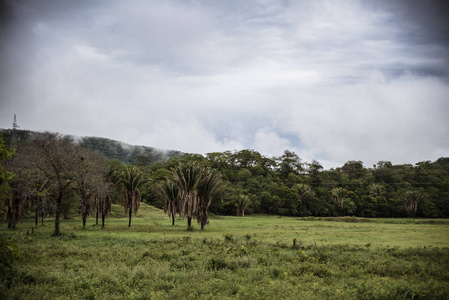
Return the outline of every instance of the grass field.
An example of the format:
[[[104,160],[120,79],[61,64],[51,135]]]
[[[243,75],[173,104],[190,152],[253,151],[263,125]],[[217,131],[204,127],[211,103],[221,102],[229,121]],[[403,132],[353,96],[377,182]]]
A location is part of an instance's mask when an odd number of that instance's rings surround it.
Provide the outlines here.
[[[64,220],[61,225],[62,237],[51,237],[53,224],[51,219],[31,233],[32,219],[26,219],[13,230],[7,230],[5,222],[1,223],[0,234],[14,240],[20,257],[15,269],[2,280],[0,298],[13,299],[254,299],[449,299],[449,220],[365,219],[348,217],[315,219],[271,216],[226,217],[212,216],[209,226],[202,232],[197,225],[193,231],[186,231],[186,223],[179,218],[174,226],[160,210],[142,204],[137,217],[133,218],[131,228],[127,228],[127,221],[120,207],[115,206],[112,217],[106,220],[106,229],[91,225],[96,221],[90,217],[86,229],[82,229],[80,218]],[[297,244],[293,248],[293,238]]]

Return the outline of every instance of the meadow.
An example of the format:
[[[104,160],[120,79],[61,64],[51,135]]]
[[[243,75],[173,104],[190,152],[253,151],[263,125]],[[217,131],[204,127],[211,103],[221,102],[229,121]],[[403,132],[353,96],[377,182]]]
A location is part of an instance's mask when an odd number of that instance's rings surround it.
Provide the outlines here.
[[[61,237],[52,237],[53,226],[52,219],[36,227],[32,218],[26,218],[13,230],[8,230],[5,222],[0,223],[1,240],[13,241],[12,249],[18,256],[15,266],[1,281],[0,299],[272,299],[449,299],[449,219],[367,219],[350,217],[332,218],[303,218],[256,215],[242,217],[212,216],[209,225],[202,231],[195,222],[193,231],[186,231],[186,221],[177,218],[175,225],[158,209],[142,204],[137,216],[133,218],[130,229],[121,207],[114,206],[112,216],[108,218],[104,229],[94,225],[95,219],[90,217],[84,230],[79,216],[61,222]]]

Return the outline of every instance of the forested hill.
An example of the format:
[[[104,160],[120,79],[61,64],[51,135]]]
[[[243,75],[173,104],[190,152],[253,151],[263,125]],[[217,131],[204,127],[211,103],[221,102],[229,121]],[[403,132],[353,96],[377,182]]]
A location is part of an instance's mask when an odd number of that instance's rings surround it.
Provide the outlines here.
[[[138,163],[144,165],[149,165],[154,163],[167,161],[169,158],[182,155],[184,153],[173,150],[163,150],[145,146],[135,146],[109,139],[96,137],[83,137],[81,140],[81,145],[86,148],[92,150],[102,153],[109,159],[116,159],[128,164],[133,163]]]
[[[80,142],[81,145],[86,148],[103,154],[109,159],[116,159],[126,164],[137,163],[144,165],[148,165],[159,162],[164,162],[173,157],[183,155],[183,152],[172,150],[163,150],[146,146],[136,146],[105,138],[97,137],[76,137],[75,139]],[[38,132],[26,130],[17,130],[17,139],[18,143],[28,140],[31,137]],[[12,130],[8,129],[0,129],[0,132],[3,136],[6,145],[10,145],[11,142]]]

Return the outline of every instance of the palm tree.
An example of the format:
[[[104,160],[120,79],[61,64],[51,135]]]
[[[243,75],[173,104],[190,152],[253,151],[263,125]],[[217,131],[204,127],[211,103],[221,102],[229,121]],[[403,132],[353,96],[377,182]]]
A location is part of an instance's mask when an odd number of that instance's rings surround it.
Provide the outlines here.
[[[160,185],[160,187],[162,194],[165,199],[164,204],[164,212],[169,214],[167,215],[172,218],[172,225],[176,224],[175,221],[176,214],[181,215],[182,204],[182,200],[180,197],[180,191],[178,185],[172,179],[168,179]]]
[[[245,209],[247,209],[251,203],[250,198],[246,195],[240,195],[237,200],[236,207],[237,205],[237,213],[236,211],[237,216],[242,216],[242,218],[245,214]]]
[[[197,215],[197,206],[198,202],[197,191],[197,187],[200,181],[202,169],[198,163],[192,162],[194,163],[189,162],[187,163],[182,163],[176,167],[172,169],[172,173],[175,180],[179,188],[181,201],[182,201],[182,211],[183,217],[187,216],[188,224],[188,228],[191,229],[191,222],[193,217],[194,219]]]
[[[376,198],[382,195],[383,194],[385,194],[385,190],[384,186],[383,186],[379,184],[372,184],[369,189],[369,191],[370,195],[374,198]]]
[[[125,212],[128,211],[129,213],[129,228],[131,225],[132,213],[136,214],[140,206],[141,194],[140,189],[145,182],[146,181],[143,173],[137,167],[133,166],[127,166],[119,175],[119,180],[123,187],[121,197],[123,207],[124,205]]]
[[[198,199],[197,208],[197,222],[201,224],[201,229],[205,229],[203,227],[209,223],[208,214],[208,210],[212,200],[213,196],[220,187],[222,187],[223,183],[221,175],[219,172],[210,168],[204,167],[201,174],[201,179],[199,182],[197,189],[197,195]]]
[[[414,218],[416,217],[417,210],[418,204],[422,197],[421,193],[418,191],[407,191],[404,196],[404,202],[405,208],[408,214]]]
[[[300,210],[301,216],[304,212],[305,213],[306,202],[308,202],[306,200],[308,196],[315,196],[315,194],[314,192],[309,185],[300,183],[293,186],[293,189],[298,193],[299,199],[299,203],[303,209]]]
[[[112,209],[111,185],[109,184],[105,184],[98,188],[99,189],[92,199],[94,212],[96,213],[96,225],[98,225],[98,218],[99,214],[101,214],[102,220],[102,225],[101,229],[104,229],[105,219],[106,215],[107,216],[111,213]]]
[[[339,188],[335,188],[331,190],[333,197],[334,195],[335,200],[339,205],[341,209],[343,209],[344,203],[344,199],[348,193],[349,192],[345,189],[341,187],[337,187]]]

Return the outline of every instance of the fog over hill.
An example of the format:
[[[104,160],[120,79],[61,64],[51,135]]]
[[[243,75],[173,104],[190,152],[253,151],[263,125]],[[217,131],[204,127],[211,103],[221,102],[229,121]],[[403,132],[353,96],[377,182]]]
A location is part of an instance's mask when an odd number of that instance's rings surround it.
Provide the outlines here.
[[[80,145],[88,149],[104,154],[109,159],[116,159],[124,163],[130,164],[138,162],[147,165],[159,162],[166,162],[169,158],[182,155],[182,152],[174,150],[165,150],[147,146],[127,144],[119,141],[100,137],[82,137],[66,135],[62,135],[71,137],[75,140],[80,143]],[[18,143],[23,142],[29,139],[38,132],[26,130],[17,130],[17,139]],[[7,146],[11,145],[12,129],[0,129],[0,131]]]

